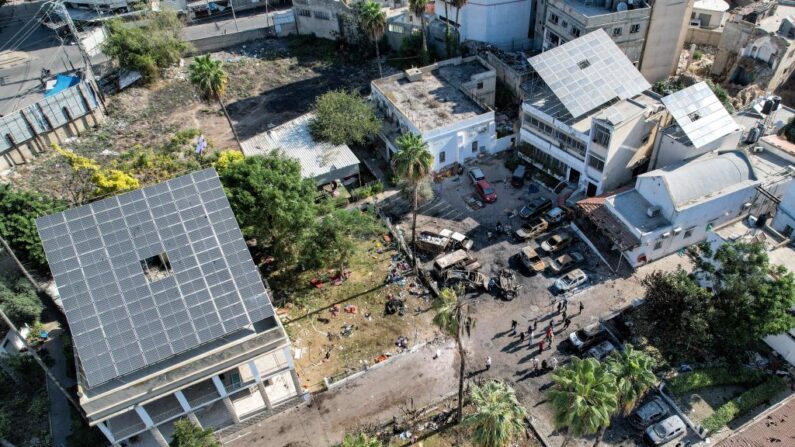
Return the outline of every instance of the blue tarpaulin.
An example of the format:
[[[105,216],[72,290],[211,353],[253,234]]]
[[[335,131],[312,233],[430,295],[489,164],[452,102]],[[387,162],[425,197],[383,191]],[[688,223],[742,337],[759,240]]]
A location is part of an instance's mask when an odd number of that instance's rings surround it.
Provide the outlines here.
[[[80,79],[78,77],[67,75],[62,75],[58,74],[56,78],[56,82],[53,88],[45,92],[44,96],[48,97],[66,89],[79,83]]]

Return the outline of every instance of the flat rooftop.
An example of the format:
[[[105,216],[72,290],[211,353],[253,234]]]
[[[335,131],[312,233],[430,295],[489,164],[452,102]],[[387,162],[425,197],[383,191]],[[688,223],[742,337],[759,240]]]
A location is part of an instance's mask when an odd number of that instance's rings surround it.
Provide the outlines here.
[[[637,190],[632,189],[607,198],[606,201],[610,203],[621,215],[628,222],[642,233],[647,233],[671,225],[667,219],[659,213],[653,217],[649,217],[647,213],[648,208],[652,206]]]
[[[766,117],[761,113],[764,101],[756,101],[754,104],[734,113],[733,119],[745,129],[748,130],[756,126],[762,120]],[[793,118],[795,118],[795,110],[782,104],[779,109],[774,113],[770,128],[766,134],[770,133],[775,134],[789,122]]]
[[[786,18],[790,18],[791,21],[795,16],[795,6],[787,6],[779,3],[774,14],[764,18],[758,23],[758,27],[768,32],[777,33],[782,22]],[[787,38],[789,37],[783,35],[781,36]]]
[[[405,116],[421,131],[428,131],[490,112],[461,90],[461,84],[471,80],[472,76],[492,71],[490,67],[483,65],[478,59],[456,65],[446,65],[432,70],[424,71],[419,79],[411,82],[405,74],[374,80],[373,85],[379,89],[394,105]]]
[[[790,166],[793,164],[775,154],[768,151],[752,152],[747,154],[756,175],[758,179],[765,183],[775,181],[783,176],[787,176],[791,175]],[[795,147],[792,143],[787,143],[789,144]]]
[[[595,0],[587,2],[572,0],[560,0],[559,3],[563,3],[575,11],[584,16],[589,17],[612,14],[626,11],[617,11],[615,6],[607,9],[605,0]],[[634,0],[634,5],[632,5],[632,10],[645,9],[649,8],[648,4],[642,0]]]

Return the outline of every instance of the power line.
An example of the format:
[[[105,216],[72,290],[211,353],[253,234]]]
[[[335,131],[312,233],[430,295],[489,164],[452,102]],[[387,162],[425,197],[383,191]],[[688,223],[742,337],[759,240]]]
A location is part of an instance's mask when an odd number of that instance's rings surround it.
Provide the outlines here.
[[[6,43],[0,47],[0,51],[6,50],[6,49],[17,46],[17,42],[20,43],[32,34],[36,29],[41,20],[39,14],[45,6],[48,6],[48,3],[44,3],[39,8],[31,17],[15,34],[11,36]],[[24,37],[17,38],[24,30]],[[26,30],[29,25],[31,27]]]

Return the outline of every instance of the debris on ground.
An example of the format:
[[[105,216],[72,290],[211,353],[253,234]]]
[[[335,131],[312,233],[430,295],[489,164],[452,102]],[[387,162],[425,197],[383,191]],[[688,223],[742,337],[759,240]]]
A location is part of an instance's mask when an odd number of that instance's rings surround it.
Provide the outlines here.
[[[392,315],[397,313],[398,315],[403,316],[405,308],[405,303],[398,299],[394,298],[390,298],[387,302],[385,306],[385,315]]]
[[[395,345],[398,347],[402,349],[407,349],[408,347],[408,340],[405,336],[401,336],[396,340]]]
[[[354,327],[352,324],[348,324],[343,326],[340,331],[340,335],[344,337],[348,337],[353,333]]]

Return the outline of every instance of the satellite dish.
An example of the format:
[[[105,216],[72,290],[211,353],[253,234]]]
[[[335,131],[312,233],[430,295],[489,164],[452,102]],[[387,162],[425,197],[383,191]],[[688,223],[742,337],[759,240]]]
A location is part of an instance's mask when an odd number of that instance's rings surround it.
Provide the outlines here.
[[[617,4],[616,11],[627,11],[628,9],[628,7],[626,3],[625,2],[621,2]]]

